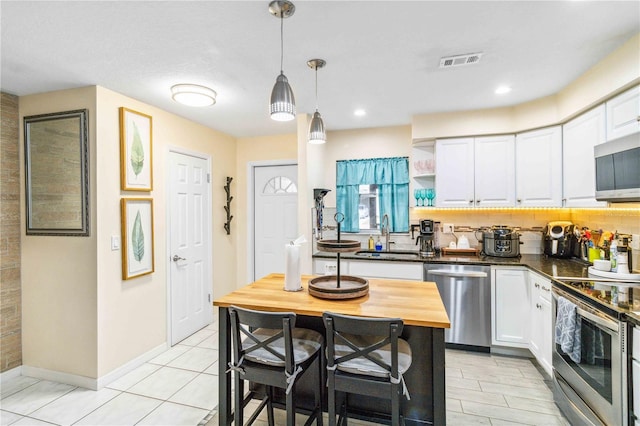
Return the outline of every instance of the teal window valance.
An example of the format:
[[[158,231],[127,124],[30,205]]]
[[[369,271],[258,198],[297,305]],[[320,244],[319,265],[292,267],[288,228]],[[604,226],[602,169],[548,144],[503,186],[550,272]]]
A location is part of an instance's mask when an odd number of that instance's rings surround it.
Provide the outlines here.
[[[390,158],[382,158],[336,161],[336,205],[337,211],[342,212],[345,218],[341,228],[346,232],[359,232],[359,202],[360,198],[359,185],[378,185],[380,210],[380,217],[388,213],[390,220],[390,232],[409,232],[409,173],[407,157],[392,157]]]

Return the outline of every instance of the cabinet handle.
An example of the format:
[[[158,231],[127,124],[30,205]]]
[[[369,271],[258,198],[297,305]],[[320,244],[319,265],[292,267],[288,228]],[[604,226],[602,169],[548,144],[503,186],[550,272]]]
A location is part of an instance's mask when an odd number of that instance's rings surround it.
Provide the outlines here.
[[[548,292],[551,290],[549,289],[544,286],[542,286],[542,289]]]
[[[476,204],[479,204],[481,200],[476,200]]]
[[[637,119],[638,122],[640,122],[640,116],[638,116]]]
[[[536,288],[539,288],[540,286],[540,284],[536,283],[534,284]]]
[[[473,204],[474,200],[470,200],[469,203],[469,204]]]
[[[518,203],[522,203],[522,200],[521,199],[517,199],[517,200]]]
[[[542,307],[540,304],[536,303],[536,308],[541,309]]]

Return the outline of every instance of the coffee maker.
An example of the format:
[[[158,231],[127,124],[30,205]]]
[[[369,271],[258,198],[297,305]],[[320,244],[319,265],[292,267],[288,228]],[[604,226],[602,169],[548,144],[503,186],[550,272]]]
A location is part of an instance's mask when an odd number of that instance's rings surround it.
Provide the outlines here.
[[[438,222],[428,219],[423,219],[419,221],[420,229],[420,234],[416,240],[416,245],[420,246],[419,252],[422,257],[434,257],[436,254],[435,244],[434,242],[437,231],[436,227]]]
[[[543,250],[545,255],[553,257],[564,258],[571,258],[575,253],[575,247],[577,243],[577,239],[575,233],[575,226],[573,223],[566,221],[554,221],[547,224],[543,231]]]

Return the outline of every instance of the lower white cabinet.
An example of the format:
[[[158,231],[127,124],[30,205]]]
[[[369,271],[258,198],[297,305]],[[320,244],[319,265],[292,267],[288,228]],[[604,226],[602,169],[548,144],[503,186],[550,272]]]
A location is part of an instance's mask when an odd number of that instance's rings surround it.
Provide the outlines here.
[[[526,268],[514,268],[492,267],[492,345],[525,348],[529,347],[530,299]]]
[[[359,277],[400,279],[422,281],[424,267],[422,262],[410,262],[366,260],[340,259],[341,273]],[[313,273],[317,275],[336,274],[337,268],[337,259],[321,259],[317,258],[313,260]]]
[[[529,348],[539,363],[550,376],[552,376],[552,361],[553,341],[552,318],[551,293],[551,281],[533,272],[529,271],[530,301],[531,299],[530,312],[531,314]]]

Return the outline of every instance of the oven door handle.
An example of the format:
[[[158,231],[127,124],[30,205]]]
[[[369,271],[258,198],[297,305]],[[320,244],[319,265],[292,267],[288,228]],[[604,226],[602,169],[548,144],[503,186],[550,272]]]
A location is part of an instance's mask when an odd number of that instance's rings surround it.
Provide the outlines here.
[[[436,269],[434,270],[427,270],[427,274],[437,275],[439,276],[460,277],[481,278],[485,278],[489,275],[487,273],[478,271],[454,271],[448,270]]]
[[[585,310],[580,307],[580,303],[573,299],[562,295],[567,299],[573,303],[576,304],[577,308],[576,310],[579,315],[590,320],[599,326],[604,327],[614,332],[619,332],[619,326],[616,322],[603,317],[599,315],[594,314]],[[558,296],[554,291],[552,294],[553,297],[557,302]]]

